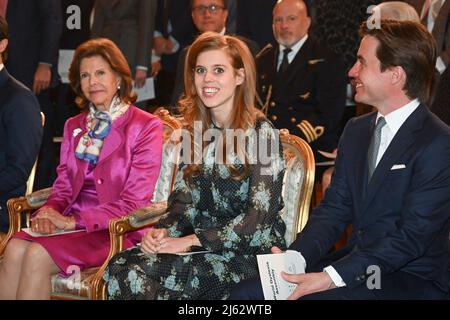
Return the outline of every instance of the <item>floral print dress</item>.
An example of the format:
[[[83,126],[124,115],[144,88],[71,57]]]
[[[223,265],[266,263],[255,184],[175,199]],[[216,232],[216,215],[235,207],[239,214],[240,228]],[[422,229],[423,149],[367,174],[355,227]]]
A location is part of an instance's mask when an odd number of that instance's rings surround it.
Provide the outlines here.
[[[256,139],[247,144],[246,149],[263,140],[269,143],[266,164],[258,160],[250,163],[248,176],[240,180],[231,177],[229,170],[225,165],[215,163],[214,142],[208,146],[202,167],[201,174],[189,180],[182,178],[186,166],[181,164],[176,179],[174,189],[169,198],[167,212],[156,225],[157,228],[167,228],[171,237],[182,237],[195,233],[204,249],[210,252],[187,255],[143,253],[138,246],[120,253],[111,260],[104,274],[104,279],[107,283],[107,294],[109,299],[226,299],[234,285],[241,281],[258,275],[256,255],[270,252],[272,246],[285,247],[284,236],[286,227],[279,213],[283,206],[281,194],[284,174],[284,162],[281,143],[272,126],[267,120],[258,119],[256,126]],[[236,168],[244,168],[237,158],[233,160]]]

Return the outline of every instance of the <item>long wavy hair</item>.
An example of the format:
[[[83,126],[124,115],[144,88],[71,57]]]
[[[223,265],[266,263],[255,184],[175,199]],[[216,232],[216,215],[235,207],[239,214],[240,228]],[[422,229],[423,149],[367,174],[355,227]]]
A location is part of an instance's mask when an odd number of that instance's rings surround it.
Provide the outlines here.
[[[130,104],[136,102],[137,96],[133,91],[131,73],[129,66],[126,59],[121,51],[111,40],[104,38],[98,38],[89,40],[80,45],[76,50],[69,70],[69,76],[70,84],[77,97],[76,97],[75,101],[80,109],[87,111],[88,109],[89,102],[81,90],[80,69],[81,62],[84,58],[88,58],[96,56],[100,56],[109,64],[111,68],[121,79],[120,88],[117,92],[118,97],[124,102]]]
[[[225,52],[236,73],[240,69],[244,69],[244,82],[236,87],[234,96],[232,117],[229,129],[240,129],[245,130],[255,127],[257,117],[264,115],[255,107],[256,85],[256,69],[254,60],[250,51],[244,42],[233,36],[221,35],[214,32],[205,32],[196,39],[189,49],[187,55],[184,68],[184,75],[185,93],[182,97],[179,102],[181,112],[185,120],[192,139],[191,150],[192,156],[194,151],[193,144],[193,140],[194,122],[201,122],[202,126],[202,134],[213,125],[210,110],[203,103],[197,93],[194,78],[195,74],[194,72],[196,65],[198,56],[205,51],[218,50]],[[248,164],[246,160],[243,170],[239,170],[233,165],[227,164],[232,177],[239,180],[245,177],[248,173]],[[190,164],[185,171],[185,178],[200,173],[200,164]],[[208,141],[202,141],[203,149],[207,147]],[[226,142],[224,138],[223,143],[223,149],[226,150]]]

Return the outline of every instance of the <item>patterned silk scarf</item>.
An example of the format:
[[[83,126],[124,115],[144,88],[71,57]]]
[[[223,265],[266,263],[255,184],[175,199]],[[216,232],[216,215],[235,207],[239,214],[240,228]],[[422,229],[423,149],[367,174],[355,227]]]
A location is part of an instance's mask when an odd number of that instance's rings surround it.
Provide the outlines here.
[[[103,144],[105,138],[106,138],[110,131],[113,121],[123,115],[128,110],[129,105],[122,102],[118,97],[114,97],[109,108],[109,112],[97,110],[93,104],[91,103],[89,107],[89,113],[86,119],[86,125],[87,131],[80,139],[75,152],[75,156],[80,159],[88,162],[93,165],[97,163]]]

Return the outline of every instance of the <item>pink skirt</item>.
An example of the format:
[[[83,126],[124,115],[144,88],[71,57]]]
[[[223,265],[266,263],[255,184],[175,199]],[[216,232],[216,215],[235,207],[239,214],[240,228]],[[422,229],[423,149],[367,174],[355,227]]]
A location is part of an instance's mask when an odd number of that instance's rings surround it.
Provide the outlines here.
[[[108,255],[110,246],[110,242],[108,230],[102,230],[97,232],[87,233],[84,231],[53,236],[34,237],[23,231],[17,233],[12,237],[15,238],[38,243],[45,248],[55,263],[61,270],[61,275],[69,276],[77,265],[81,270],[93,267],[98,267],[103,264]],[[136,244],[124,236],[124,248],[128,248]]]

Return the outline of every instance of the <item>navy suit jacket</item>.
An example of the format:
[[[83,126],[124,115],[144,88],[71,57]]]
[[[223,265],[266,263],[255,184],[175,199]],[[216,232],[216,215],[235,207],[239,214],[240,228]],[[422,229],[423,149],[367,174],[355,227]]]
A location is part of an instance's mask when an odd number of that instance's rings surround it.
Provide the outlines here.
[[[0,73],[0,231],[5,231],[7,227],[8,216],[6,205],[6,201],[10,198],[24,195],[26,182],[39,152],[43,131],[41,123],[40,108],[37,100],[33,93],[22,84],[9,75],[5,68]]]
[[[63,26],[60,0],[16,0],[8,2],[6,18],[9,26],[8,60],[6,62],[6,66],[11,74],[18,80],[31,89],[35,72],[39,62],[51,64],[52,77],[50,86],[53,87],[57,85],[58,81],[57,67],[59,42]]]
[[[332,254],[340,258],[331,263],[349,288],[364,284],[367,279],[367,267],[372,266],[379,266],[382,275],[400,271],[406,272],[434,282],[443,290],[448,291],[448,224],[450,213],[450,128],[429,111],[426,106],[420,105],[407,119],[396,134],[379,163],[369,183],[367,176],[367,152],[377,113],[372,113],[349,121],[340,140],[335,171],[331,183],[321,203],[312,213],[308,224],[290,248],[300,251],[305,258],[308,266],[312,266],[327,257],[327,253],[340,236],[348,224],[352,222],[353,232],[346,247]],[[392,170],[394,165],[404,165],[404,169]]]

